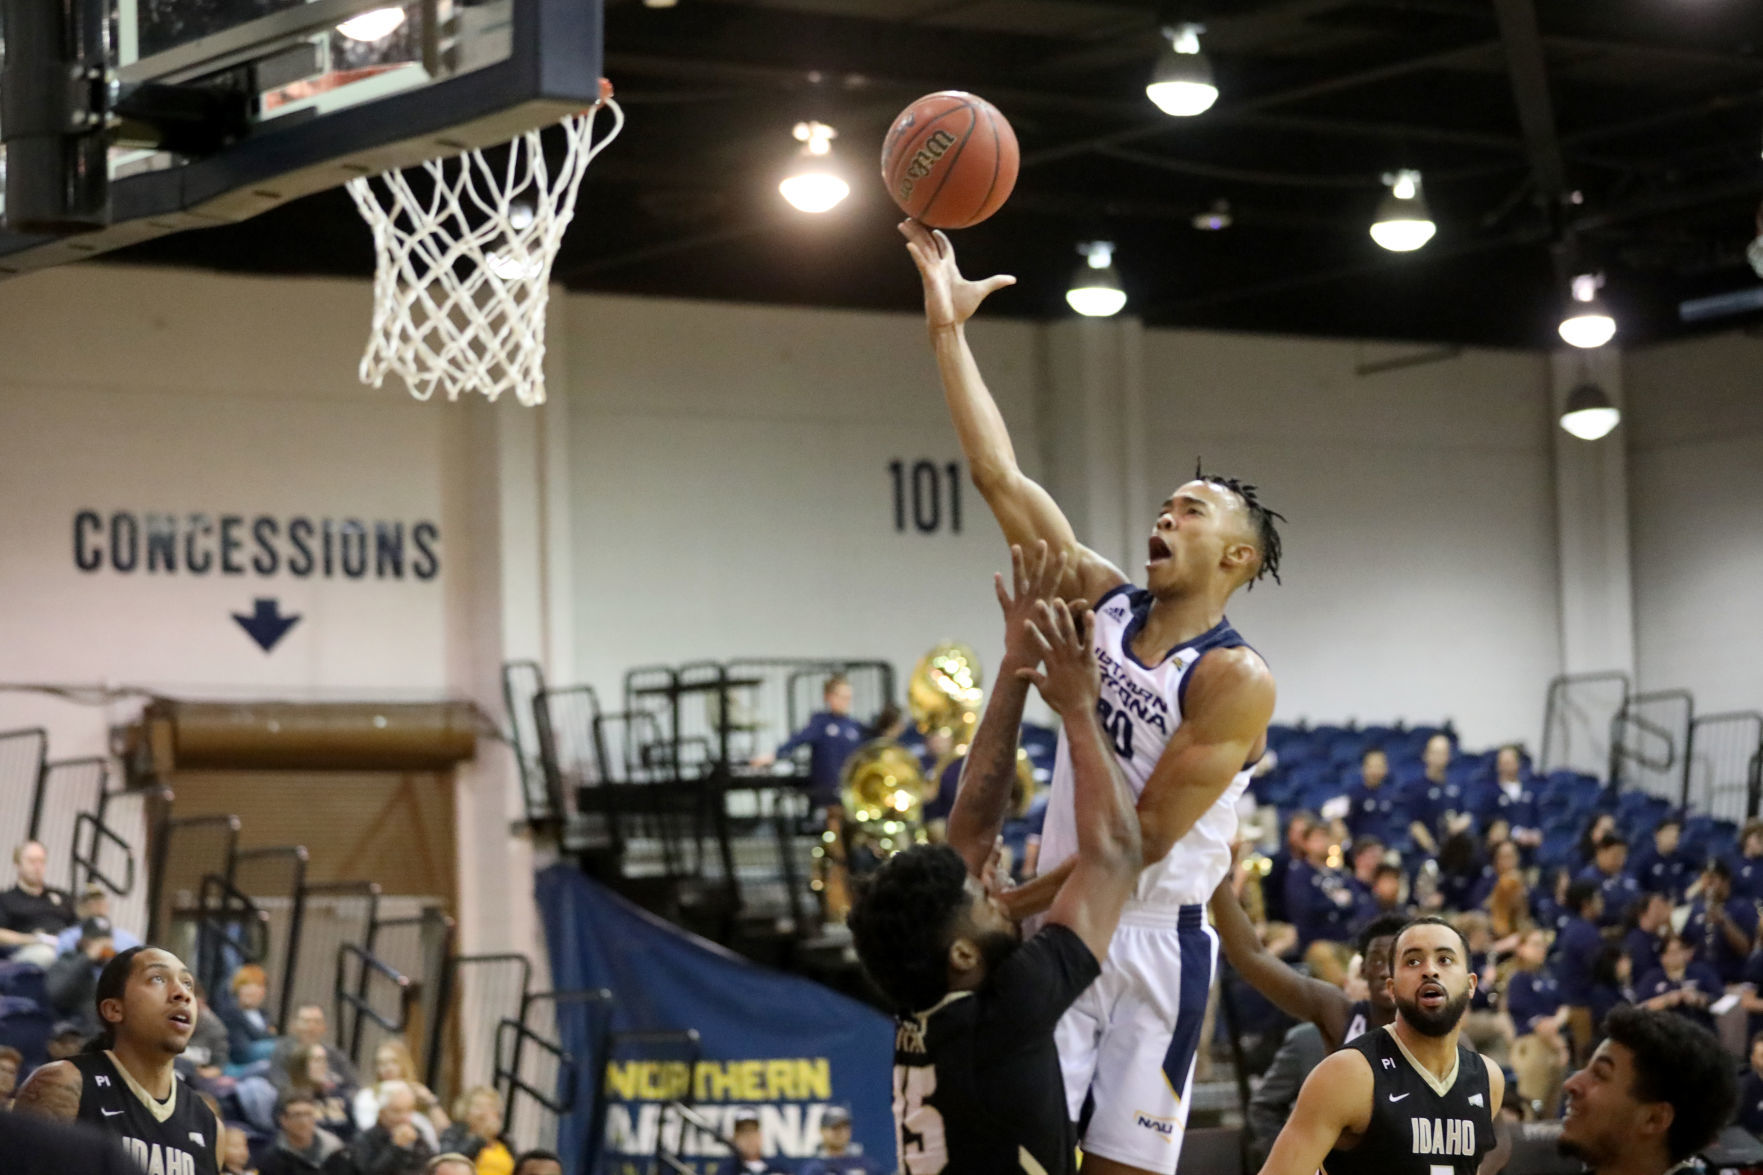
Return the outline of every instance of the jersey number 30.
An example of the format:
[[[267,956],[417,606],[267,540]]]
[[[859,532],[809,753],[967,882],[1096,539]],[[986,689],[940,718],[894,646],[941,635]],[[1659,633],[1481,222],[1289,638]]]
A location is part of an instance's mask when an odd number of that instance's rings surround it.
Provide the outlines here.
[[[1120,757],[1130,760],[1133,755],[1133,725],[1130,714],[1124,709],[1116,709],[1106,700],[1098,700],[1098,712],[1102,728],[1110,739],[1116,752]]]
[[[943,1118],[939,1111],[925,1101],[936,1092],[936,1075],[933,1067],[896,1065],[894,1069],[893,1092],[893,1110],[899,1129],[899,1150],[907,1175],[940,1175],[947,1161],[947,1148]]]

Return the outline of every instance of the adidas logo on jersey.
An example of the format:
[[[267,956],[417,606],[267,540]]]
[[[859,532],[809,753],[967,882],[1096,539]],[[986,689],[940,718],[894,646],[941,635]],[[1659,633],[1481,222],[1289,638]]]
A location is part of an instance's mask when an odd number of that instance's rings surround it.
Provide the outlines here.
[[[1475,1138],[1474,1121],[1466,1119],[1443,1119],[1411,1118],[1413,1154],[1424,1155],[1472,1156],[1475,1152]]]

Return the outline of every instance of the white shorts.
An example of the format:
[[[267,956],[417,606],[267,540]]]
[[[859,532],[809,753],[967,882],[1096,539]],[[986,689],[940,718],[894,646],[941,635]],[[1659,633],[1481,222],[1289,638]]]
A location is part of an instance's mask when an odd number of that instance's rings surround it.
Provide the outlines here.
[[[1155,908],[1132,903],[1114,935],[1099,977],[1064,1014],[1055,1032],[1069,1111],[1080,1126],[1083,1151],[1145,1170],[1175,1172],[1188,1116],[1188,1097],[1217,950],[1217,940],[1199,905]]]

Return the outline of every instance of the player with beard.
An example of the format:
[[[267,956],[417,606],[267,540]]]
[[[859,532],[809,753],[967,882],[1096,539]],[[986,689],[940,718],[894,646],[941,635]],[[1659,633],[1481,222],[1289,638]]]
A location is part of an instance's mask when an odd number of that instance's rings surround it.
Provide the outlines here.
[[[1711,1032],[1674,1013],[1621,1005],[1608,1015],[1603,1026],[1605,1037],[1586,1066],[1565,1082],[1566,1109],[1557,1146],[1563,1153],[1580,1159],[1594,1175],[1664,1175],[1706,1147],[1731,1115],[1737,1097],[1731,1059]]]
[[[1496,1064],[1458,1043],[1460,1023],[1475,989],[1476,976],[1467,966],[1469,950],[1460,932],[1441,918],[1429,916],[1412,920],[1394,939],[1390,985],[1397,1012],[1394,1023],[1359,1037],[1323,1061],[1306,1080],[1290,1119],[1274,1144],[1261,1175],[1313,1175],[1320,1167],[1330,1175],[1469,1175],[1500,1170],[1505,1148],[1495,1151],[1494,1118],[1504,1094],[1504,1076]]]
[[[40,1067],[17,1095],[15,1110],[49,1118],[90,1124],[118,1137],[144,1173],[151,1175],[218,1175],[223,1133],[217,1116],[175,1074],[173,1064],[189,1043],[199,1013],[192,975],[182,962],[168,951],[143,945],[121,952],[106,964],[98,979],[94,1005],[104,1031],[79,1055]]]
[[[1065,602],[1053,599],[1066,565],[1040,544],[1031,573],[1014,547],[1015,599],[998,587],[1007,622],[1005,653],[991,697],[970,749],[943,845],[918,845],[889,859],[860,889],[848,919],[856,950],[867,972],[898,1013],[893,1084],[899,1162],[911,1175],[1024,1175],[1068,1175],[1075,1167],[1076,1132],[1066,1110],[1054,1033],[1061,1016],[1094,980],[1143,861],[1132,793],[1115,767],[1096,714],[1100,685],[1090,617],[1077,622]],[[1043,927],[1026,942],[992,889],[994,846],[1009,801],[1021,713],[1030,680],[1062,719],[1071,750],[1078,849],[1075,865],[1054,900]]]

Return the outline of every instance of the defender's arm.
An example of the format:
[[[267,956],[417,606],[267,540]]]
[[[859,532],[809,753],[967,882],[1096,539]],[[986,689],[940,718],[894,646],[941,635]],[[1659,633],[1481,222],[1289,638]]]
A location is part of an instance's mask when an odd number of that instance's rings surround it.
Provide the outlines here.
[[[1369,1125],[1371,1100],[1374,1093],[1371,1069],[1363,1055],[1351,1050],[1330,1055],[1307,1077],[1286,1126],[1282,1129],[1261,1171],[1261,1175],[1315,1175],[1344,1131],[1362,1131]]]
[[[1290,1016],[1316,1025],[1328,1050],[1341,1044],[1352,1006],[1340,987],[1299,973],[1268,951],[1239,903],[1228,876],[1215,891],[1210,903],[1214,925],[1227,960],[1252,987]]]

